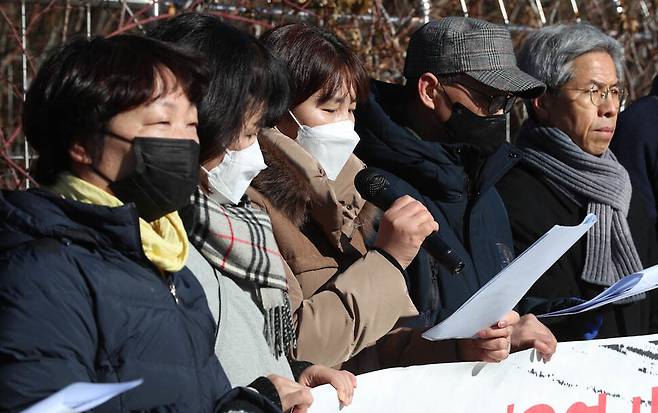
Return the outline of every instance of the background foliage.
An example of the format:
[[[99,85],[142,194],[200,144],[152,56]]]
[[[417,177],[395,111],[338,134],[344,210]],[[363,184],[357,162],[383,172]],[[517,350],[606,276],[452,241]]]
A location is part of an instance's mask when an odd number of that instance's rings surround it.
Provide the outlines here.
[[[324,26],[338,33],[359,53],[373,77],[392,82],[401,82],[404,54],[410,33],[428,18],[438,19],[444,16],[465,14],[508,26],[516,45],[520,44],[528,33],[543,25],[564,22],[587,21],[599,27],[623,43],[626,53],[626,79],[631,101],[647,93],[654,75],[658,72],[658,57],[656,23],[658,0],[639,0],[623,2],[619,0],[316,0],[168,0],[0,0],[0,188],[22,188],[35,185],[29,178],[29,164],[33,155],[25,143],[20,126],[21,105],[25,89],[34,75],[46,51],[77,35],[114,35],[125,32],[139,32],[157,20],[166,19],[188,10],[199,10],[211,12],[257,36],[268,28],[290,21],[303,21]],[[524,115],[519,104],[512,114],[512,128],[516,128]]]

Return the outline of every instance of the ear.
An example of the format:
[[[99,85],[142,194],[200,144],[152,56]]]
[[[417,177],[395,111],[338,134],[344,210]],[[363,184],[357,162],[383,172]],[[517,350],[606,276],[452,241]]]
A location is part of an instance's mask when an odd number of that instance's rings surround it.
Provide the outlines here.
[[[430,73],[425,73],[418,78],[417,90],[419,99],[422,103],[422,104],[430,109],[434,110],[436,105],[436,99],[440,93],[439,89],[440,83],[438,79],[434,74]]]
[[[536,116],[538,121],[544,123],[549,117],[549,111],[548,109],[550,105],[549,98],[545,92],[543,95],[537,98],[531,100],[531,105]]]
[[[68,151],[70,157],[73,162],[78,163],[84,164],[88,165],[92,163],[92,158],[84,147],[79,143],[73,143]]]

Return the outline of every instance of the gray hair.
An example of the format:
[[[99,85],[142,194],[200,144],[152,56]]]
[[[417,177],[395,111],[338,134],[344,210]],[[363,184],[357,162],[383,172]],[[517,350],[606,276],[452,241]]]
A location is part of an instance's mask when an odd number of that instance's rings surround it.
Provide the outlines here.
[[[531,34],[521,48],[518,54],[518,65],[520,69],[546,84],[549,90],[556,90],[572,79],[572,61],[581,55],[591,52],[605,52],[610,55],[615,65],[618,79],[623,82],[624,51],[620,43],[597,28],[587,23],[576,23],[574,24],[562,24],[545,27]]]

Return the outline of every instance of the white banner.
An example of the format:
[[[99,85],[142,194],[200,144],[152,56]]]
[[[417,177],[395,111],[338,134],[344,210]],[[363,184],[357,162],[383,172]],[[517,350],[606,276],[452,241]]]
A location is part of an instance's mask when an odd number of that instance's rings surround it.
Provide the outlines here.
[[[550,362],[546,363],[538,360],[533,349],[513,354],[506,360],[498,364],[484,363],[455,363],[388,369],[359,376],[352,405],[340,409],[334,389],[327,385],[313,389],[314,401],[310,413],[439,412],[518,413],[658,413],[658,335],[601,340],[561,343]]]

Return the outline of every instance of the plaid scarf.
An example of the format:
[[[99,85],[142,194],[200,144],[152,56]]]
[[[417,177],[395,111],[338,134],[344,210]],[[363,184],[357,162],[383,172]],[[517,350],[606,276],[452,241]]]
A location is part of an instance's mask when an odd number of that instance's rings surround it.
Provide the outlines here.
[[[251,207],[246,195],[238,205],[220,204],[198,189],[191,199],[194,210],[194,217],[189,236],[190,241],[213,266],[222,273],[241,283],[247,282],[254,286],[259,305],[265,317],[264,335],[273,354],[277,357],[288,354],[292,348],[296,347],[296,338],[287,290],[287,281],[282,258],[278,249],[273,233],[271,221],[267,213]]]

